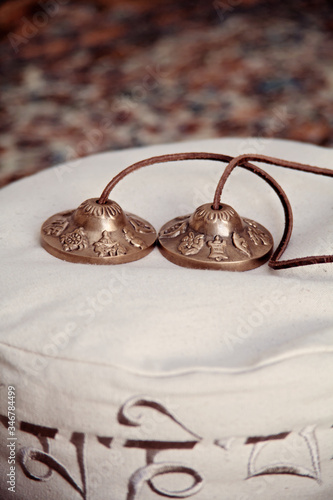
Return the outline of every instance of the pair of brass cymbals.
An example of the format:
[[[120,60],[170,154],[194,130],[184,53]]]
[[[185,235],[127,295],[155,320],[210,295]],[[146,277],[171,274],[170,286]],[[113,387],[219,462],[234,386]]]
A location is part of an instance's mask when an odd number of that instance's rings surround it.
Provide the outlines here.
[[[292,207],[284,190],[269,173],[250,162],[254,161],[276,166],[333,178],[333,169],[313,166],[257,154],[245,154],[233,157],[219,153],[191,152],[161,155],[136,162],[120,172],[107,184],[100,198],[86,200],[75,210],[58,213],[45,221],[41,230],[41,239],[43,247],[50,253],[58,258],[72,262],[99,264],[119,264],[137,260],[148,254],[157,242],[161,253],[171,262],[185,267],[201,269],[221,269],[235,271],[242,271],[256,268],[268,260],[268,266],[273,269],[284,269],[319,264],[333,263],[333,254],[300,257],[284,260],[280,260],[291,238],[293,225]],[[124,212],[120,206],[109,198],[112,189],[127,175],[145,166],[183,160],[210,160],[228,163],[217,185],[212,204],[208,203],[199,207],[191,214],[177,217],[164,225],[158,235],[152,225],[138,216]],[[253,173],[266,182],[275,192],[279,198],[284,212],[285,224],[282,237],[273,254],[273,239],[269,231],[260,224],[252,220],[240,217],[232,207],[221,203],[221,194],[226,181],[237,166]]]
[[[95,264],[121,264],[141,259],[152,251],[156,241],[162,254],[173,263],[187,268],[244,271],[258,267],[269,259],[273,248],[273,239],[270,233],[261,225],[254,221],[240,217],[230,205],[221,204],[217,210],[209,203],[198,207],[193,214],[178,217],[164,224],[158,235],[152,225],[142,218],[130,213],[124,212],[116,202],[108,199],[104,204],[97,197],[85,201],[75,210],[58,213],[46,220],[41,229],[41,239],[43,247],[55,257],[71,262]]]

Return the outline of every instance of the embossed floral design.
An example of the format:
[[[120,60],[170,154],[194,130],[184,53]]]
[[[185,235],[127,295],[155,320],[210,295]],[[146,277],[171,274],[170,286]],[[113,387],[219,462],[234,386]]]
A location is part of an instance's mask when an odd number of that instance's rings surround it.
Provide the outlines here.
[[[178,246],[178,250],[184,255],[196,255],[202,248],[204,244],[204,236],[203,234],[199,234],[195,236],[195,235],[192,231],[182,239],[180,245]]]
[[[231,207],[227,206],[223,207],[218,210],[214,210],[205,206],[203,206],[196,209],[195,214],[196,218],[203,219],[210,222],[222,221],[227,222],[235,215],[235,211]]]
[[[228,260],[228,257],[225,253],[226,247],[226,241],[222,239],[219,235],[216,235],[213,241],[208,241],[207,244],[210,249],[209,259],[215,259],[218,263],[222,260]]]
[[[102,238],[93,244],[94,250],[98,255],[99,257],[116,256],[125,255],[127,252],[126,248],[118,242],[111,239],[111,235],[112,234],[105,230],[102,233]]]
[[[122,213],[122,209],[116,202],[112,201],[105,204],[98,204],[94,199],[90,199],[83,202],[79,207],[79,209],[83,209],[85,213],[99,217],[115,218],[118,215]]]
[[[249,257],[252,255],[247,242],[245,238],[241,236],[236,232],[234,232],[232,238],[234,246],[243,253]]]
[[[81,227],[69,233],[65,234],[60,237],[60,241],[62,245],[64,250],[68,252],[78,250],[82,250],[88,246],[88,240],[83,228]]]
[[[67,220],[63,218],[59,218],[50,223],[43,226],[43,231],[45,235],[57,237],[61,235],[68,225],[69,224]]]

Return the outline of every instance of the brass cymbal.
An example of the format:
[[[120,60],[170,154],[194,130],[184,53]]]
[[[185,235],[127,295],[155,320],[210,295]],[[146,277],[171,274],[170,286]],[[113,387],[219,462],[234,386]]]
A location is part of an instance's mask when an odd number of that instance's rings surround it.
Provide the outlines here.
[[[159,249],[166,258],[175,264],[185,267],[197,269],[210,269],[236,271],[244,271],[258,267],[267,261],[272,253],[273,245],[273,239],[269,231],[260,224],[252,220],[240,217],[232,207],[222,203],[217,211],[212,208],[212,204],[207,203],[197,208],[193,214],[178,217],[163,225],[158,236]]]
[[[116,202],[109,200],[105,203],[99,205],[97,197],[85,201],[75,210],[58,213],[47,219],[41,227],[41,244],[51,254],[57,258],[71,262],[98,264],[119,264],[134,261],[142,258],[152,251],[156,238],[156,232],[152,225],[143,219],[133,214],[124,212]]]

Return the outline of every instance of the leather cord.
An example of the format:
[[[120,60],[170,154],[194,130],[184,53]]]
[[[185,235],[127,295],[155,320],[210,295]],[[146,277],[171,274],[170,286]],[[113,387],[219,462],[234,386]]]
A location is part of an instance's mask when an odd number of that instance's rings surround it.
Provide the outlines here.
[[[242,167],[244,162],[253,161],[263,162],[268,164],[282,167],[329,177],[333,177],[333,170],[289,161],[258,154],[246,154],[233,158],[224,171],[218,183],[214,197],[213,208],[219,207],[222,191],[226,181],[234,169],[238,166]],[[268,265],[274,269],[284,269],[309,265],[327,263],[333,262],[333,255],[328,255],[310,256],[280,261],[279,259],[287,248],[288,242],[287,240],[283,241],[281,239],[278,249],[269,260]]]
[[[333,177],[333,170],[282,160],[262,155],[241,155],[235,158],[231,156],[215,153],[196,152],[198,153],[180,153],[164,155],[149,158],[135,163],[124,169],[111,180],[105,188],[98,202],[102,204],[106,203],[111,192],[116,185],[125,177],[131,173],[143,167],[158,163],[159,164],[172,161],[195,160],[212,160],[224,162],[228,164],[219,181],[215,193],[212,209],[219,210],[221,194],[226,181],[232,172],[237,166],[245,169],[259,176],[274,189],[280,200],[284,211],[285,221],[283,235],[275,251],[267,263],[273,269],[283,269],[314,264],[333,262],[333,255],[312,256],[280,261],[280,259],[287,247],[291,237],[293,224],[293,218],[292,209],[288,197],[275,179],[266,172],[257,166],[252,164],[247,160],[265,162],[265,163],[306,172]]]

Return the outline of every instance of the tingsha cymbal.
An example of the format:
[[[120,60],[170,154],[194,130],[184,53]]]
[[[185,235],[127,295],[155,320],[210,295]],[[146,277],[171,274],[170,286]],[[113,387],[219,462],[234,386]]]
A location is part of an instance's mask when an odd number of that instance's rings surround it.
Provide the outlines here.
[[[234,209],[228,205],[222,203],[218,210],[214,210],[211,204],[204,204],[196,209],[192,215],[187,215],[175,218],[164,225],[160,230],[158,239],[160,251],[169,260],[175,264],[189,268],[202,269],[211,269],[235,271],[244,271],[258,267],[267,261],[272,253],[273,245],[273,239],[268,230],[258,223],[252,220],[240,217]]]
[[[75,210],[58,213],[45,221],[41,229],[41,239],[43,247],[51,254],[60,259],[72,262],[96,264],[119,264],[134,261],[142,258],[152,250],[156,239],[156,232],[152,225],[138,216],[124,212],[116,202],[109,200],[105,203],[99,205],[97,197],[85,201]]]

